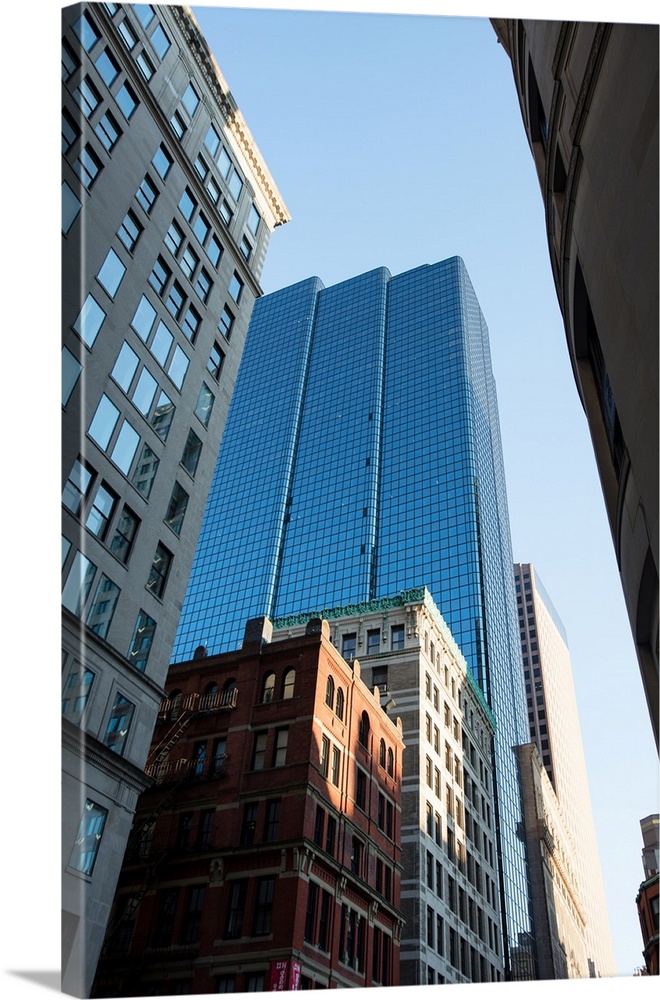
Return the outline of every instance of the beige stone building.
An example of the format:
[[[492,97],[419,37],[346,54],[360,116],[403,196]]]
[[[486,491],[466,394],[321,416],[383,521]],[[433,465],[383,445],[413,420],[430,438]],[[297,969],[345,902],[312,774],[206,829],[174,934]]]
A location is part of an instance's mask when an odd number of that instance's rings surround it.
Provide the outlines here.
[[[656,741],[658,737],[658,224],[658,25],[493,19],[493,26],[511,61],[524,124],[539,179],[545,208],[549,255],[576,384],[589,425],[629,617]]]
[[[514,564],[514,571],[530,732],[539,757],[530,754],[527,748],[519,748],[528,852],[539,852],[543,875],[533,874],[532,899],[538,929],[537,909],[543,912],[551,935],[536,934],[540,974],[544,965],[556,975],[615,976],[615,965],[575,693],[566,631],[532,564]],[[576,928],[583,927],[586,967],[576,943]],[[553,823],[552,835],[544,840],[543,824]],[[547,782],[535,774],[540,764],[544,768]],[[552,954],[546,950],[551,942]]]
[[[362,679],[379,694],[382,707],[400,720],[407,738],[403,762],[401,842],[402,852],[401,909],[406,919],[400,943],[400,981],[402,985],[501,981],[504,975],[503,946],[499,914],[499,875],[493,795],[492,740],[495,721],[430,593],[423,587],[364,604],[322,611],[322,618],[329,620],[331,640],[347,662],[358,663]],[[313,613],[274,620],[274,638],[302,634]]]

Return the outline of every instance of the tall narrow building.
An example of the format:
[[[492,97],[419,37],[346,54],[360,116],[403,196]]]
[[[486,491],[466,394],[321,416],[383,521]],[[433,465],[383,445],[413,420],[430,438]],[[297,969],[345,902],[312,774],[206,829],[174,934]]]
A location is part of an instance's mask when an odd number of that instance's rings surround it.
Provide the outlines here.
[[[530,734],[554,791],[572,847],[574,883],[581,902],[577,908],[584,911],[584,935],[589,976],[612,976],[616,974],[597,842],[566,631],[533,565],[519,563],[514,565],[515,582]]]
[[[538,176],[545,213],[549,257],[576,387],[588,424],[655,739],[657,744],[660,697],[658,679],[659,618],[658,603],[658,301],[659,245],[658,101],[659,27],[653,24],[491,19],[499,41],[510,59],[525,132]]]
[[[64,8],[62,24],[62,261],[62,418],[63,805],[62,860],[63,989],[77,995],[88,995],[138,794],[150,783],[143,770],[161,698],[176,627],[229,402],[271,231],[288,220],[288,212],[189,8],[103,3]]]
[[[497,722],[494,744],[497,850],[502,860],[500,893],[506,976],[516,979],[535,975],[535,959],[524,844],[520,836],[522,813],[514,746],[529,741],[515,604],[509,526],[496,398],[486,325],[462,260],[453,258],[393,276],[383,267],[328,288],[314,277],[264,297],[256,303],[175,643],[174,659],[186,660],[201,643],[214,654],[238,646],[244,620],[264,614],[272,618],[365,602],[425,585],[445,619]]]

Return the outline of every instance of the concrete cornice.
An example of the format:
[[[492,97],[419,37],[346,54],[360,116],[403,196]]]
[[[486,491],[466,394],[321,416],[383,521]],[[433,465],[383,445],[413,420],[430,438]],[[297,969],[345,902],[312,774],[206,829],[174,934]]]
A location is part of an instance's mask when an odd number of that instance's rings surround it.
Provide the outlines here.
[[[185,38],[201,72],[216,100],[217,105],[232,137],[252,170],[254,180],[275,218],[275,227],[289,222],[291,217],[279,191],[244,119],[233,97],[218,65],[205,40],[200,28],[190,7],[186,6],[173,6],[168,9]]]

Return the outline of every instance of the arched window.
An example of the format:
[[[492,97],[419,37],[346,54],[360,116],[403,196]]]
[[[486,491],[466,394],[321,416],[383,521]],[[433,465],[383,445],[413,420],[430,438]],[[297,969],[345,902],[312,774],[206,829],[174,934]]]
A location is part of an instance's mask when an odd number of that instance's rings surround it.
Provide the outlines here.
[[[392,749],[388,747],[387,756],[387,771],[388,775],[394,777],[394,758]]]
[[[326,704],[332,709],[334,706],[334,695],[335,687],[333,678],[330,675],[327,680],[326,689],[326,696],[325,700]]]
[[[266,674],[263,680],[262,688],[261,701],[263,703],[270,703],[273,699],[275,688],[275,682],[276,678],[275,673],[271,671]]]
[[[344,715],[344,693],[342,688],[338,686],[336,696],[336,702],[335,713],[338,718],[343,721]]]
[[[366,711],[364,711],[361,716],[359,726],[359,743],[366,748],[368,748],[368,742],[370,727],[369,717]]]
[[[383,739],[380,740],[379,757],[379,763],[381,767],[385,768],[386,764],[386,750],[385,743]]]
[[[217,683],[213,681],[207,684],[204,691],[205,694],[214,694],[218,692],[218,687]]]
[[[237,696],[237,683],[235,678],[229,678],[223,686],[222,693],[222,705],[229,706],[235,705],[235,700]]]
[[[296,672],[294,668],[289,668],[285,673],[283,678],[282,693],[282,698],[285,699],[293,698],[294,692]]]

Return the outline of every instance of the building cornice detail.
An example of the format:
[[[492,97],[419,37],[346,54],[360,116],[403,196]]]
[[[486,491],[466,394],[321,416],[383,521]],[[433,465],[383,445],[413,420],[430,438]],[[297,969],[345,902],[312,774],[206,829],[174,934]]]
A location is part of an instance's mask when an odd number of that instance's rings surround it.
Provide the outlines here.
[[[218,65],[206,43],[192,11],[190,7],[178,5],[168,8],[184,36],[202,74],[215,98],[227,128],[252,169],[255,181],[274,215],[276,227],[290,221],[291,217],[260,152],[242,115],[231,94]]]

